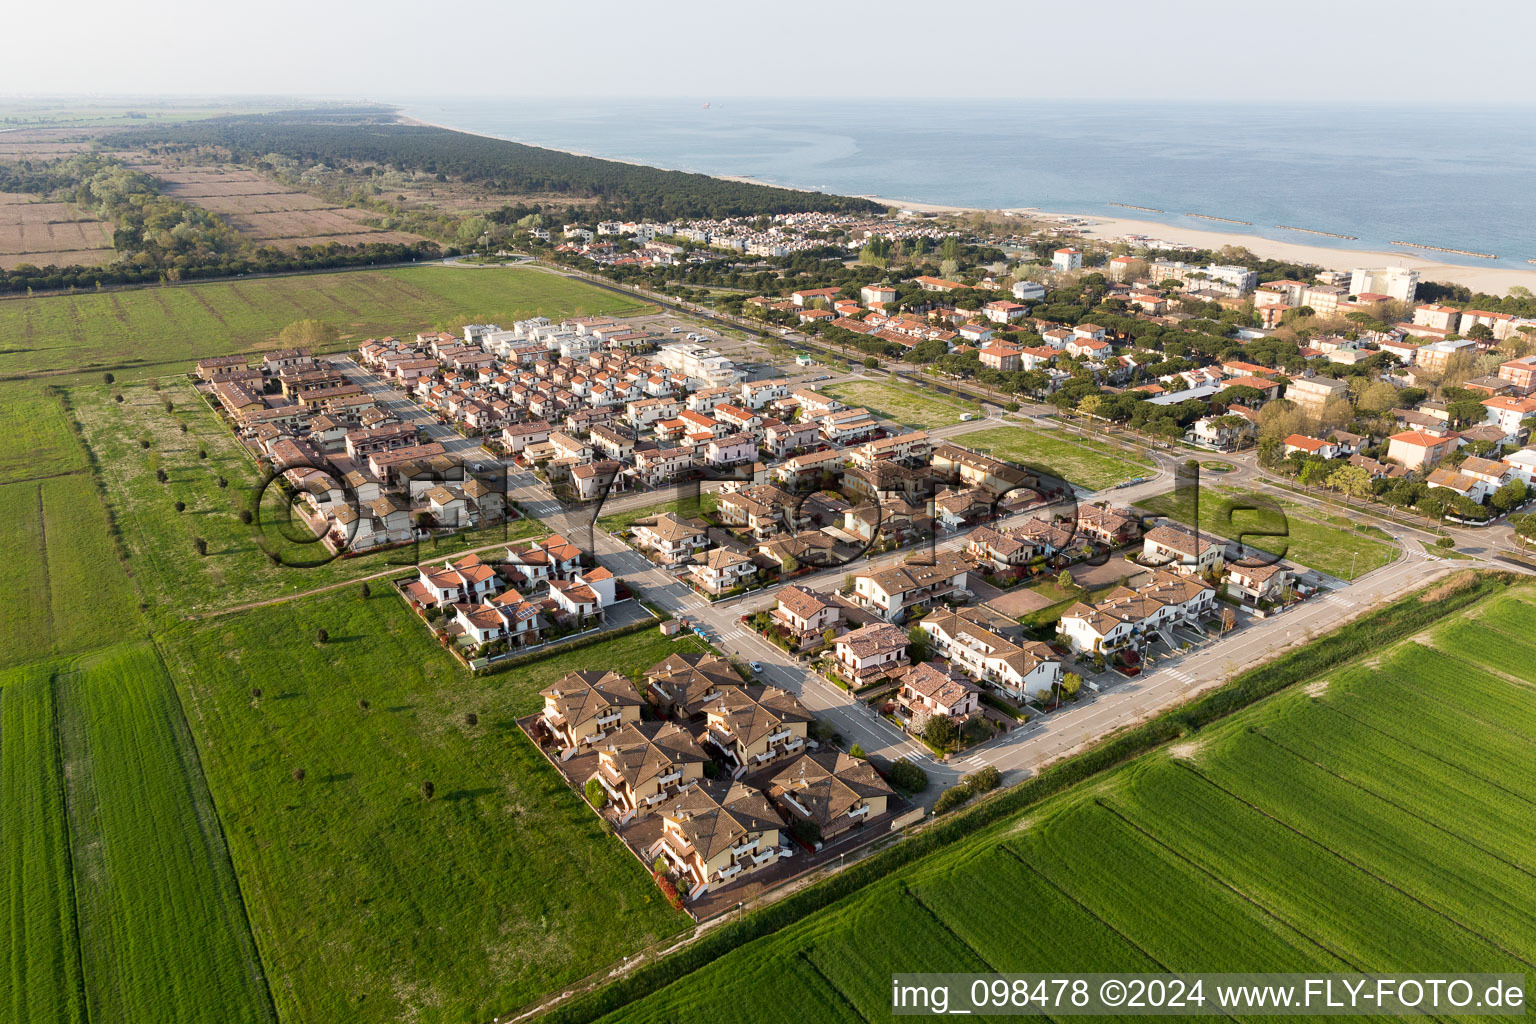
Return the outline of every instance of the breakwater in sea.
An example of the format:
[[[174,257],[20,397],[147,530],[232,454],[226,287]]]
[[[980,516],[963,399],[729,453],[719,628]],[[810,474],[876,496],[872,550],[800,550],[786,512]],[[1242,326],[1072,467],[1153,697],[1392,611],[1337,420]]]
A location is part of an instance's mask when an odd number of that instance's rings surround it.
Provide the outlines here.
[[[1357,240],[1359,236],[1318,230],[1286,225],[1275,225],[1278,229],[1348,240]]]
[[[1211,221],[1247,226],[1252,226],[1252,222],[1244,220],[1194,213],[1186,213],[1185,216]]]
[[[1390,245],[1409,247],[1430,251],[1440,252],[1483,259],[1495,260],[1499,258],[1496,254],[1403,241],[1393,240]]]

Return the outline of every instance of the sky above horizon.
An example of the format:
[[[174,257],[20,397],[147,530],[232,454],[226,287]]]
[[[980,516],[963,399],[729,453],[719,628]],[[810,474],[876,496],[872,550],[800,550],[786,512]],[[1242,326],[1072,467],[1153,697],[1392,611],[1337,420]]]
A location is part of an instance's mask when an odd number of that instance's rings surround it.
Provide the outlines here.
[[[271,96],[387,100],[446,96],[679,97],[997,97],[1077,99],[1479,104],[1536,102],[1536,83],[1513,48],[1501,59],[1496,41],[1529,38],[1536,29],[1536,3],[1508,0],[1455,7],[1417,0],[1357,4],[1296,0],[1279,6],[1180,0],[1166,7],[1115,0],[1081,4],[968,0],[948,5],[890,0],[874,8],[794,0],[754,6],[678,0],[654,4],[593,0],[582,3],[469,0],[437,7],[400,0],[329,2],[270,0],[256,9],[172,0],[143,0],[136,4],[81,0],[66,11],[28,4],[6,17],[12,41],[52,44],[12,46],[0,66],[0,96]]]

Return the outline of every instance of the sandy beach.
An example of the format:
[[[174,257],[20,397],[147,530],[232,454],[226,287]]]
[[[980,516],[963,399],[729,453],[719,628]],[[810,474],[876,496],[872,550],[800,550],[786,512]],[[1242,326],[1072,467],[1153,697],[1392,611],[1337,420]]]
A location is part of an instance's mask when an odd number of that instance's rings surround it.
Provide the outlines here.
[[[1093,221],[1092,226],[1079,227],[1085,237],[1110,241],[1128,235],[1141,235],[1171,243],[1215,250],[1228,245],[1245,247],[1259,257],[1318,265],[1326,269],[1346,270],[1364,266],[1402,266],[1419,270],[1421,280],[1463,285],[1475,291],[1501,295],[1516,285],[1536,290],[1536,266],[1494,259],[1477,266],[1441,262],[1406,249],[1376,250],[1338,248],[1272,239],[1240,232],[1172,226],[1153,221],[1032,208],[1005,211],[1044,217],[1082,217]],[[864,197],[903,209],[936,213],[961,213],[978,212],[970,208],[895,201],[873,196]]]
[[[1259,257],[1318,265],[1326,269],[1347,270],[1364,266],[1403,266],[1419,270],[1421,280],[1457,284],[1489,294],[1503,294],[1516,285],[1536,291],[1536,266],[1491,259],[1485,267],[1441,262],[1407,249],[1376,250],[1337,248],[1265,238],[1255,234],[1167,225],[1160,222],[1028,207],[984,211],[977,208],[896,200],[874,195],[858,196],[896,208],[925,213],[1014,213],[1039,217],[1077,217],[1094,221],[1091,226],[1078,226],[1085,237],[1110,241],[1126,235],[1140,235],[1180,245],[1217,250],[1228,245],[1245,247]],[[788,187],[743,176],[720,176],[725,180],[782,188]]]

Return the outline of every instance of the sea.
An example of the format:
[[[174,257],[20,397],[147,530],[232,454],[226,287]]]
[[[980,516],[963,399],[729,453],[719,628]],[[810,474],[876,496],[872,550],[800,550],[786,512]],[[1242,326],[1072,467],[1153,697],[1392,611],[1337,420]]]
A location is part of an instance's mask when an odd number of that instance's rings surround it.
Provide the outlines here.
[[[1028,100],[941,100],[436,98],[398,101],[404,113],[432,123],[529,144],[678,170],[747,177],[774,184],[902,201],[1124,217],[1335,248],[1391,250],[1393,240],[1488,253],[1505,266],[1536,258],[1536,107],[1508,105],[1476,108],[1325,105],[1266,105]],[[1495,261],[1406,248],[1404,254],[1485,267]],[[1340,238],[1282,229],[1281,225],[1354,237]]]

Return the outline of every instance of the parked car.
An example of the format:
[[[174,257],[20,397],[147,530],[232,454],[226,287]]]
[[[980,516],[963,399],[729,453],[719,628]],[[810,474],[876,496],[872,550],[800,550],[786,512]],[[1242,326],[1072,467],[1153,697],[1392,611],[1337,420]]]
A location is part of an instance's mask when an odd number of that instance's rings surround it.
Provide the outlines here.
[[[761,673],[763,670],[762,663],[755,661],[749,663],[750,669],[755,673]]]

